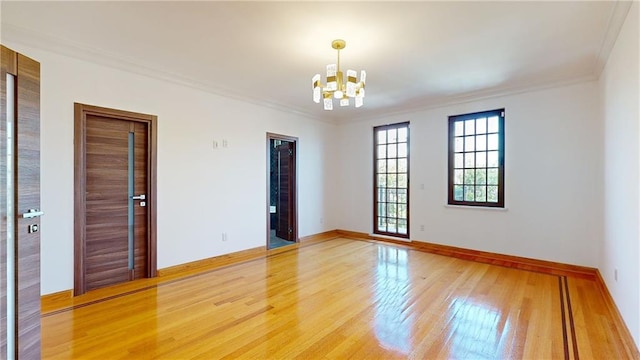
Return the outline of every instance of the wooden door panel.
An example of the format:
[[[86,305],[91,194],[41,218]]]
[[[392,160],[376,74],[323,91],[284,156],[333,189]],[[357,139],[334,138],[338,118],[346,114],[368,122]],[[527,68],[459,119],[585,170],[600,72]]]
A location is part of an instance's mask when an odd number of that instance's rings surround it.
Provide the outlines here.
[[[86,290],[91,290],[129,280],[128,257],[128,140],[130,125],[128,121],[122,121],[87,115],[86,124],[86,185],[85,256]]]
[[[17,346],[18,354],[23,358],[40,358],[40,232],[28,233],[28,225],[36,225],[40,228],[40,218],[24,219],[21,215],[32,209],[40,209],[40,63],[18,53],[16,144],[17,148],[16,165],[17,175],[16,190],[17,194],[16,215],[18,219],[16,228],[17,240],[16,254],[17,286],[16,298],[18,306],[17,317]]]
[[[2,46],[2,81],[2,116],[0,130],[1,142],[0,160],[2,195],[0,204],[3,221],[1,229],[2,237],[0,259],[2,285],[0,332],[0,347],[3,355],[7,353],[7,339],[9,331],[15,335],[13,344],[15,351],[13,356],[27,359],[40,357],[40,232],[28,232],[29,225],[40,227],[40,217],[25,219],[21,216],[31,209],[40,210],[40,63]],[[13,260],[15,273],[14,282],[13,319],[15,327],[11,331],[8,327],[7,310],[8,304],[6,292],[7,287],[6,270],[9,251],[6,249],[9,230],[6,225],[7,207],[6,183],[8,175],[6,169],[8,152],[6,139],[10,129],[13,141],[13,161],[15,173],[10,176],[13,180],[15,193],[13,210],[15,218],[13,236],[15,243]],[[15,115],[13,128],[7,129],[7,110],[5,106],[7,99],[6,83],[7,72],[15,76]]]
[[[278,187],[278,199],[276,208],[277,216],[276,236],[286,240],[290,240],[290,224],[289,220],[290,216],[289,196],[290,190],[290,179],[289,175],[290,161],[291,156],[290,151],[290,142],[284,142],[277,147],[278,161],[278,171],[277,175]]]

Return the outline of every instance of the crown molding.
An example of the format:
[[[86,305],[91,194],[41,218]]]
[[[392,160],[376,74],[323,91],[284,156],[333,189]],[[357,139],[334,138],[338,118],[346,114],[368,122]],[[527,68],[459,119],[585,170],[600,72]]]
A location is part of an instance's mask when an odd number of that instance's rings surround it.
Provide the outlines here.
[[[593,67],[595,76],[599,77],[603,71],[621,30],[632,5],[633,1],[616,1],[608,20],[607,28],[603,37],[599,52],[595,60]]]
[[[218,96],[272,109],[290,114],[295,114],[311,120],[334,124],[335,120],[317,116],[301,109],[288,106],[248,96],[229,89],[223,88],[218,85],[192,78],[171,70],[163,69],[136,59],[109,52],[101,49],[65,39],[4,23],[2,27],[2,39],[58,54],[115,69],[128,72],[210,93]]]
[[[406,114],[465,103],[565,86],[583,82],[597,80],[615,43],[617,37],[632,3],[628,1],[618,1],[612,10],[600,51],[592,68],[592,73],[576,77],[553,80],[516,86],[506,86],[476,91],[463,94],[424,100],[398,108],[365,111],[357,115],[325,114],[321,116],[302,109],[248,96],[215,84],[192,78],[171,70],[165,69],[131,58],[47,34],[37,32],[6,23],[2,24],[2,38],[10,41],[96,64],[195,89],[222,97],[304,117],[310,120],[336,125],[341,123],[365,121]]]
[[[581,76],[569,78],[565,78],[517,86],[507,86],[471,92],[465,94],[445,97],[418,103],[412,106],[406,106],[401,109],[396,109],[367,116],[352,117],[353,122],[357,122],[371,120],[376,120],[394,116],[398,116],[450,106],[508,96],[569,86],[586,82],[597,81],[597,76],[593,74],[587,74]]]

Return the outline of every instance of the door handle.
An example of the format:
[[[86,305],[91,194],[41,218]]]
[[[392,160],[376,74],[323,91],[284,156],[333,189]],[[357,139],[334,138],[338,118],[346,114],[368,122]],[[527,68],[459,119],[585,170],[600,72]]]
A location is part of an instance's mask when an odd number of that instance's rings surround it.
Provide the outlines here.
[[[144,194],[143,194],[136,196],[132,196],[131,199],[136,200],[144,200],[146,199],[146,195]]]
[[[23,218],[32,218],[39,217],[45,214],[44,213],[44,212],[37,209],[30,209],[25,213],[22,214]]]

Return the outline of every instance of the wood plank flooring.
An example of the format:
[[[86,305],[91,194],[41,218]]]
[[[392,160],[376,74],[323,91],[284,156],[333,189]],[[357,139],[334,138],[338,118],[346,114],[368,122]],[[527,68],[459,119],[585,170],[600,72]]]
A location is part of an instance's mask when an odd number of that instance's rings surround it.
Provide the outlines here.
[[[42,353],[44,359],[286,359],[290,358],[311,359],[351,358],[358,359],[625,359],[624,345],[610,323],[612,319],[595,282],[591,280],[525,271],[426,253],[397,246],[339,238],[275,253],[267,257],[167,281],[139,282],[140,286],[104,299],[100,298],[47,312],[42,317]]]

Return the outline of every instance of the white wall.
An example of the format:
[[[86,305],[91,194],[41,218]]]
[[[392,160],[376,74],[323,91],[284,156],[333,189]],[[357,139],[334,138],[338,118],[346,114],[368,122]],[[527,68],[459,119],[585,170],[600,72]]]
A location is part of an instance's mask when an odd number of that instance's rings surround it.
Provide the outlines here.
[[[597,247],[602,235],[602,144],[600,116],[597,105],[598,87],[594,81],[574,85],[490,99],[339,126],[339,148],[346,150],[341,154],[342,212],[338,224],[339,228],[372,233],[372,126],[383,124],[410,121],[410,203],[410,235],[412,240],[423,241],[493,252],[595,267],[597,263]],[[448,116],[505,107],[505,186],[506,211],[447,207],[447,166]],[[425,230],[420,232],[420,225],[424,225]]]
[[[266,169],[266,131],[299,137],[299,236],[303,236],[337,228],[365,232],[372,231],[372,126],[388,123],[411,121],[411,239],[580,265],[599,267],[637,343],[640,338],[640,129],[638,107],[638,6],[635,2],[599,83],[590,82],[477,101],[377,119],[334,126],[158,80],[70,58],[2,39],[7,45],[42,62],[42,206],[47,214],[42,220],[42,294],[73,288],[73,102],[77,102],[159,115],[158,178],[158,268],[265,245]],[[506,111],[506,211],[445,207],[447,188],[447,116],[505,107]],[[212,140],[228,140],[229,148],[212,150]],[[220,233],[227,232],[230,240],[222,243]],[[613,279],[613,270],[618,268],[618,282]],[[203,213],[193,218],[192,211]]]
[[[605,196],[604,211],[604,237],[599,254],[599,268],[611,293],[637,344],[640,348],[640,148],[640,114],[639,110],[640,94],[639,88],[640,72],[639,42],[638,3],[634,2],[600,79],[604,125],[604,192]],[[618,280],[614,275],[617,268]]]
[[[42,295],[73,288],[73,156],[74,102],[158,115],[158,269],[187,262],[266,245],[266,133],[270,132],[299,137],[298,159],[299,163],[299,237],[334,229],[331,189],[336,185],[328,175],[332,174],[333,135],[335,126],[283,112],[225,98],[190,88],[106,67],[9,42],[4,44],[41,62],[42,207],[46,214],[42,221]],[[228,148],[213,149],[213,139],[228,141]],[[228,232],[228,242],[221,241],[221,232]]]

